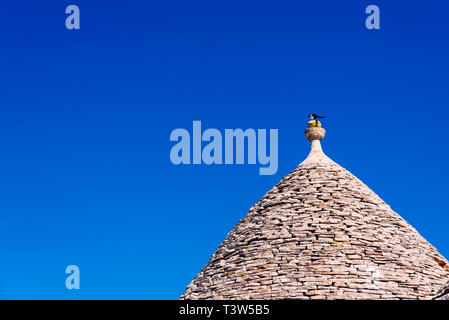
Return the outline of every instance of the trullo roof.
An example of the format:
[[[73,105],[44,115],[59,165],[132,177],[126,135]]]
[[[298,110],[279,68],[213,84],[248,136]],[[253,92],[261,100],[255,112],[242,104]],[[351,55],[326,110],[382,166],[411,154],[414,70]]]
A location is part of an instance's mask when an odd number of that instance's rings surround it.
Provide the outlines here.
[[[431,299],[449,279],[448,261],[411,226],[363,183],[348,171],[327,157],[322,151],[320,142],[326,132],[319,122],[311,121],[305,133],[312,145],[310,154],[298,167],[286,176],[251,208],[248,213],[231,231],[201,271],[187,287],[180,299]]]

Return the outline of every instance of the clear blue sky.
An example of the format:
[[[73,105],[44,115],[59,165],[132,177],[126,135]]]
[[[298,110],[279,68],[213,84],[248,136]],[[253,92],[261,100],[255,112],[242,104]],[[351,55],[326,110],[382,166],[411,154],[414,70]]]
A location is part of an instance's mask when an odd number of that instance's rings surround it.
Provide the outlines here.
[[[3,0],[0,9],[0,298],[41,299],[176,299],[236,223],[259,198],[306,157],[310,146],[303,134],[310,111],[328,116],[323,123],[328,132],[322,146],[327,154],[374,190],[444,255],[449,258],[448,228],[449,96],[449,3],[445,1],[155,1],[24,1]],[[176,128],[191,128],[193,120],[200,120],[207,128],[279,128],[279,170],[274,176],[259,176],[257,165],[207,166],[174,166],[170,161],[170,132]],[[81,268],[81,289],[75,292],[65,289],[65,266],[76,263]],[[381,31],[368,31],[365,27],[365,6],[376,3],[381,9]],[[81,30],[65,30],[65,6],[76,3],[81,9]]]

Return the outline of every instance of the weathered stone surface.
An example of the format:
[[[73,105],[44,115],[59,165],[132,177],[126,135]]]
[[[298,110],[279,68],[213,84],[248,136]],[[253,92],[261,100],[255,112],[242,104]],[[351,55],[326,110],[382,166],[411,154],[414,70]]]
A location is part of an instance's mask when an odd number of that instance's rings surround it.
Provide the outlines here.
[[[316,140],[321,141],[324,137],[326,132],[324,128],[320,127],[308,127],[310,128],[306,129],[304,133],[305,133],[307,139],[311,142],[314,140]]]
[[[322,151],[319,140],[324,136],[324,128],[310,128],[305,132],[312,141],[311,152],[305,161],[285,177],[253,206],[248,213],[232,230],[201,271],[187,287],[180,299],[429,299],[449,299],[449,284],[441,289],[449,279],[448,261],[414,229],[363,183],[349,172],[327,157]]]
[[[438,292],[433,299],[436,300],[449,300],[449,282],[447,282]]]

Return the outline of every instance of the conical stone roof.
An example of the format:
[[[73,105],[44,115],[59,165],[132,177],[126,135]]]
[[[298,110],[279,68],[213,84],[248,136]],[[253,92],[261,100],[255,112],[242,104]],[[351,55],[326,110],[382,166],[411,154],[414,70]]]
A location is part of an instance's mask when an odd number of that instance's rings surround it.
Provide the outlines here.
[[[319,123],[309,122],[309,128],[304,132],[312,145],[310,155],[298,167],[286,176],[251,208],[248,213],[232,230],[201,271],[187,287],[180,299],[432,299],[449,279],[448,261],[412,227],[371,190],[351,173],[327,157],[322,151],[320,141],[326,133]]]

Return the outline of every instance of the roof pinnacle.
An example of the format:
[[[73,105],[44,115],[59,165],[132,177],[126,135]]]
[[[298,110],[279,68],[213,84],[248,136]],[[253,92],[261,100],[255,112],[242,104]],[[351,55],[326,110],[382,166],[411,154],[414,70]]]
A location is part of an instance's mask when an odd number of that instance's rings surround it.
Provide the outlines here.
[[[308,128],[304,132],[306,137],[311,143],[311,149],[309,155],[302,163],[302,165],[313,163],[323,163],[331,161],[323,152],[320,141],[324,138],[326,131],[321,125],[320,121],[315,119],[308,122]]]
[[[321,127],[321,122],[317,120],[312,120],[308,122],[308,127],[304,132],[306,136],[306,137],[311,143],[315,140],[321,141],[324,138],[326,131],[325,129]]]

